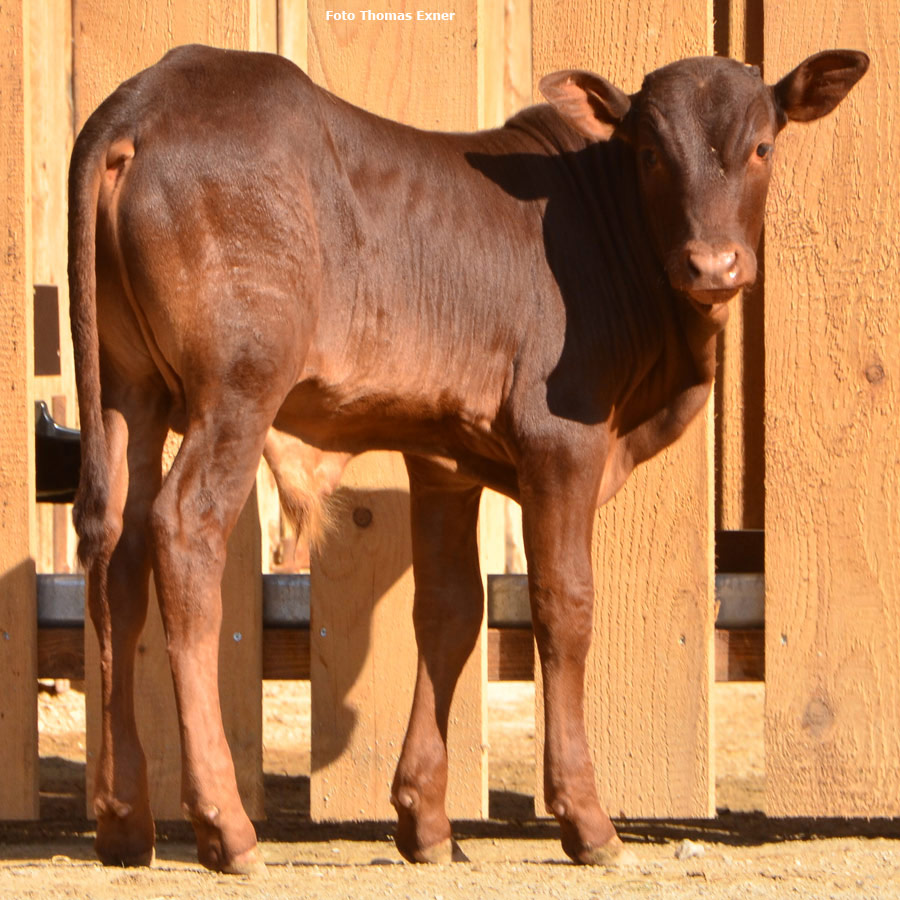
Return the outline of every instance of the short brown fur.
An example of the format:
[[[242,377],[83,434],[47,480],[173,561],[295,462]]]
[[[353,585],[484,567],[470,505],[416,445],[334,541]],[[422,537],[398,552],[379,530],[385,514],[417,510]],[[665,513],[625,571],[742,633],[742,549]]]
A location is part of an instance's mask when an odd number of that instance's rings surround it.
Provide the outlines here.
[[[320,496],[332,490],[348,457],[374,447],[403,451],[410,474],[419,672],[410,724],[393,787],[399,849],[408,860],[441,861],[452,858],[451,829],[444,808],[447,718],[454,685],[478,634],[483,606],[474,531],[481,486],[496,488],[521,502],[532,608],[546,694],[545,798],[560,822],[564,849],[577,862],[609,864],[622,859],[622,845],[597,798],[583,724],[582,693],[593,606],[590,545],[594,509],[615,494],[633,468],[675,440],[708,399],[727,301],[753,280],[775,135],[789,119],[807,120],[828,113],[866,70],[866,56],[844,50],[815,55],[770,89],[753,70],[724,59],[691,59],[657,70],[631,97],[591,72],[560,72],[541,81],[550,104],[527,109],[499,129],[473,134],[425,133],[372,116],[329,95],[283,58],[192,46],[179,49],[124,84],[92,114],[75,145],[70,176],[70,283],[85,464],[75,514],[90,585],[89,608],[100,638],[104,710],[95,802],[98,854],[109,864],[141,864],[153,857],[154,831],[130,688],[135,646],[146,611],[149,571],[155,571],[179,709],[183,754],[183,798],[205,866],[226,872],[250,871],[262,865],[253,828],[241,806],[216,700],[220,587],[226,540],[249,493],[263,448],[294,518],[314,524]],[[166,481],[160,477],[160,452],[169,427],[185,437]]]

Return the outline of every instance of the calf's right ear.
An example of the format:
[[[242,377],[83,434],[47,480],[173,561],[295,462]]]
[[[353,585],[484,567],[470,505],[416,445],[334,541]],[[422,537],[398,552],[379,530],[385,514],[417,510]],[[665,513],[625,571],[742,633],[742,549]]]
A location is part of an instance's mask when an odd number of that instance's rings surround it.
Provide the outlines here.
[[[545,75],[539,83],[540,91],[566,121],[585,137],[594,140],[608,140],[622,122],[631,107],[631,98],[618,88],[599,76],[590,72],[578,70],[565,70]]]
[[[865,53],[847,50],[834,50],[821,52],[809,57],[775,85],[773,91],[782,126],[788,121],[812,121],[828,114],[837,106],[868,69],[870,59]]]

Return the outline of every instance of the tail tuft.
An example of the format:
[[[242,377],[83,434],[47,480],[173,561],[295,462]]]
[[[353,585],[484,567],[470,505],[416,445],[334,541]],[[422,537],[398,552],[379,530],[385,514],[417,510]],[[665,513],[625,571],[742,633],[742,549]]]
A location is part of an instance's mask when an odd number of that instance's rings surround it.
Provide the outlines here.
[[[328,500],[339,479],[348,458],[342,454],[322,452],[276,429],[270,429],[263,454],[275,478],[281,505],[285,515],[298,534],[306,536],[311,546],[319,545],[334,523],[333,510]]]

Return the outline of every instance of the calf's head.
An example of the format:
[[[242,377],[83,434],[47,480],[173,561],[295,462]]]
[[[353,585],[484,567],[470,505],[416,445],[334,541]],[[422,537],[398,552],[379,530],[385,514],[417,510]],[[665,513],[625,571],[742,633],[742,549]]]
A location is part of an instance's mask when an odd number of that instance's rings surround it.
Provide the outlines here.
[[[647,75],[639,92],[630,96],[596,74],[572,70],[552,73],[541,80],[539,89],[567,122],[591,140],[625,139],[634,149],[642,205],[655,248],[673,287],[706,307],[729,299],[756,279],[756,249],[761,233],[775,138],[788,121],[810,121],[830,113],[868,69],[868,56],[856,51],[837,50],[812,55],[772,87],[764,83],[758,69],[726,58],[709,57],[686,59],[666,66]]]

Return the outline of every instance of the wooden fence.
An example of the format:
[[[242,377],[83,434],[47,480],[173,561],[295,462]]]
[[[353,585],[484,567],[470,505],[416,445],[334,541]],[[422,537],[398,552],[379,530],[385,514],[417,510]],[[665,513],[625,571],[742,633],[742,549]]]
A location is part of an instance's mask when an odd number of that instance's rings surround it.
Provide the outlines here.
[[[635,91],[644,72],[681,56],[719,52],[760,64],[771,82],[813,51],[843,45],[870,52],[873,69],[832,117],[808,126],[791,126],[780,140],[764,246],[765,277],[736,310],[722,342],[716,400],[680,442],[642,469],[598,516],[593,557],[598,601],[586,710],[601,796],[613,814],[701,818],[715,811],[711,706],[715,640],[715,538],[750,529],[765,531],[766,808],[774,815],[893,816],[900,810],[900,434],[896,368],[900,362],[900,307],[892,293],[900,252],[897,111],[900,70],[900,9],[876,0],[799,0],[788,8],[771,0],[695,0],[531,0],[380,0],[374,11],[453,12],[452,20],[401,22],[363,18],[366,5],[305,0],[18,0],[0,5],[0,25],[8,39],[0,56],[0,156],[7,179],[5,252],[0,257],[4,336],[0,364],[0,736],[0,819],[37,816],[36,677],[48,659],[70,671],[83,663],[88,682],[88,778],[97,748],[96,648],[88,628],[83,652],[63,666],[58,634],[37,636],[35,572],[71,567],[72,543],[34,499],[33,398],[65,398],[73,411],[71,346],[61,341],[59,375],[33,376],[32,284],[58,286],[61,334],[66,335],[65,172],[74,132],[111,88],[177,44],[193,41],[283,53],[305,68],[318,83],[369,109],[426,128],[463,129],[492,125],[533,98],[537,77],[558,67],[588,67]],[[262,817],[260,679],[265,675],[308,675],[313,683],[312,814],[319,819],[392,818],[387,791],[409,710],[415,665],[405,474],[395,455],[371,454],[354,461],[345,478],[338,527],[312,563],[310,628],[290,631],[262,628],[261,530],[254,496],[230,543],[221,665],[224,712],[248,811]],[[462,679],[452,713],[450,813],[474,819],[487,814],[485,688],[489,659],[496,673],[522,633],[486,629]],[[138,661],[137,690],[157,817],[178,817],[178,742],[159,617],[149,620]],[[490,502],[482,517],[482,568],[498,573],[503,566]],[[725,651],[738,655],[741,639],[725,637]],[[328,11],[355,12],[355,20],[333,20]]]

